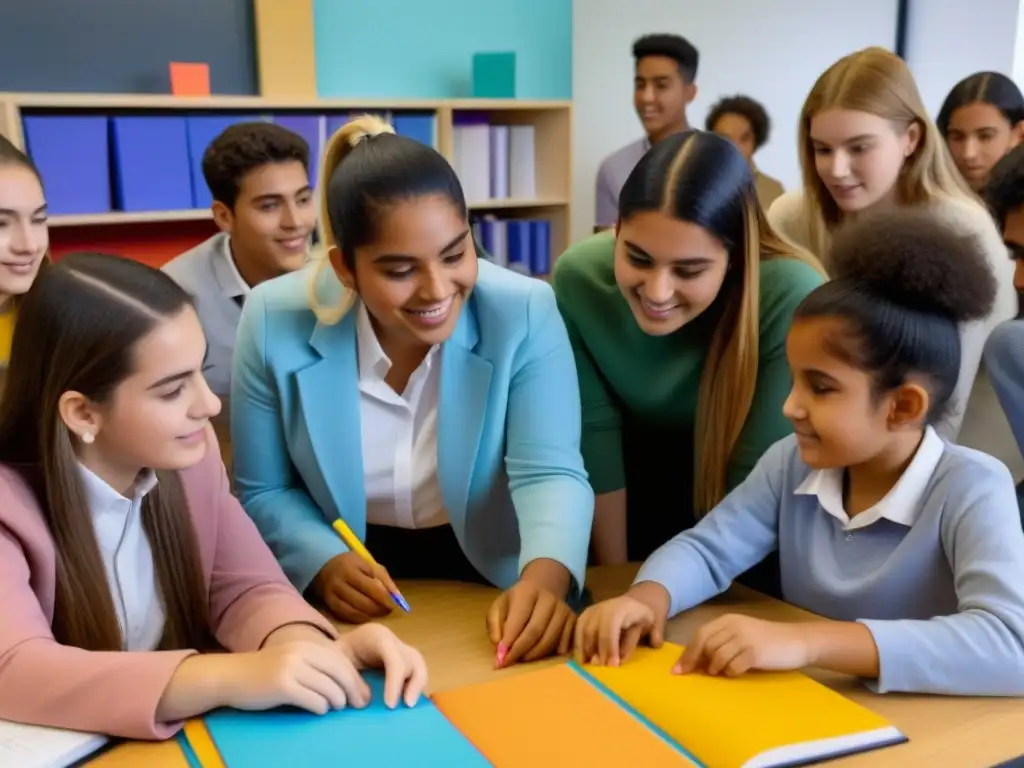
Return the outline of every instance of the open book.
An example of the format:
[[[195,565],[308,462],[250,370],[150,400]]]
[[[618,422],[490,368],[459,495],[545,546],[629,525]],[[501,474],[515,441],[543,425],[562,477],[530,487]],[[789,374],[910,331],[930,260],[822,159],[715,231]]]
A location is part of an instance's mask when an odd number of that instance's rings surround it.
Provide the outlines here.
[[[776,768],[803,765],[906,742],[905,735],[880,716],[799,672],[753,672],[734,678],[702,674],[672,675],[671,670],[684,648],[667,642],[659,649],[639,648],[631,659],[618,667],[584,667],[582,671],[606,691],[691,755],[700,764],[714,768]]]
[[[21,768],[64,768],[98,750],[108,741],[107,737],[95,734],[27,725],[0,720],[0,765]]]

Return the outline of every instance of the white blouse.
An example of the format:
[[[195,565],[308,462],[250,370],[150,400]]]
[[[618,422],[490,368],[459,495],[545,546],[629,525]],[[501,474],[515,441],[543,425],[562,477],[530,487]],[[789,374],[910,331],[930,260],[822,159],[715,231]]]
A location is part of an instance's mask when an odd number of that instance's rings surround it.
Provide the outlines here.
[[[93,521],[94,529],[114,606],[119,620],[127,651],[148,651],[157,649],[164,631],[165,613],[157,585],[151,548],[142,524],[141,513],[142,500],[157,484],[155,473],[149,472],[139,480],[132,499],[125,498],[95,474],[79,464]]]
[[[435,345],[411,375],[403,394],[396,393],[384,380],[392,364],[380,346],[365,308],[361,303],[357,310],[357,339],[362,440],[367,523],[413,529],[439,526],[448,522],[437,474],[437,417],[441,350]]]

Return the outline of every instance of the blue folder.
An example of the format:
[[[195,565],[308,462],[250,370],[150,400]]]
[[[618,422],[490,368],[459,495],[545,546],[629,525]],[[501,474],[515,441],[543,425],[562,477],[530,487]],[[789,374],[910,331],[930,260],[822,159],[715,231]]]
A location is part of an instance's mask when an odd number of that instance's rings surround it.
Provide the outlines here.
[[[111,211],[109,155],[108,118],[103,116],[26,115],[22,121],[28,153],[38,167],[44,183],[50,214],[82,214],[103,213]]]
[[[530,220],[507,220],[508,267],[513,270],[527,275],[531,274],[531,244]]]
[[[448,768],[487,768],[490,764],[429,700],[423,697],[413,709],[402,704],[390,711],[383,702],[384,675],[367,672],[366,677],[372,691],[372,702],[364,710],[344,709],[321,716],[291,709],[260,713],[227,709],[214,711],[205,717],[206,726],[224,762],[231,768],[267,768],[273,766],[416,766],[444,766]]]
[[[192,207],[200,209],[209,208],[212,203],[212,197],[202,173],[202,159],[205,151],[214,138],[231,125],[242,122],[259,121],[259,117],[255,115],[214,115],[189,116],[187,120],[188,144],[191,171]]]
[[[274,123],[294,132],[303,138],[309,146],[309,169],[310,185],[315,188],[318,174],[321,155],[321,127],[323,120],[322,116],[312,115],[276,115],[273,119]]]
[[[185,118],[172,116],[140,117],[114,116],[110,123],[111,146],[114,159],[115,207],[123,211],[160,211],[188,209],[192,207],[192,192],[189,165],[188,137]]]
[[[431,147],[435,147],[435,117],[433,113],[397,113],[393,119],[393,125],[397,134],[411,138]]]

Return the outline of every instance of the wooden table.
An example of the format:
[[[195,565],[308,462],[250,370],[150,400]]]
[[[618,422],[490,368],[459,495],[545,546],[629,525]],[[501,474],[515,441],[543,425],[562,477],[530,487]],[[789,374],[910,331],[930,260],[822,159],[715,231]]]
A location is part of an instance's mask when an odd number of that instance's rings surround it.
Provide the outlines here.
[[[1024,702],[1019,700],[872,694],[853,678],[814,670],[811,676],[887,718],[911,739],[907,744],[833,762],[844,766],[886,766],[944,768],[985,768],[1024,753]],[[424,654],[430,669],[429,691],[437,692],[499,676],[520,674],[563,661],[558,659],[493,671],[494,650],[485,633],[484,616],[497,591],[474,585],[408,582],[399,585],[412,606],[412,614],[395,613],[383,622]],[[723,613],[736,612],[776,621],[799,621],[809,619],[807,612],[736,585],[729,592],[713,602],[684,613],[670,622],[666,639],[685,644],[699,625]],[[638,566],[591,569],[587,579],[596,601],[621,594],[628,587]]]

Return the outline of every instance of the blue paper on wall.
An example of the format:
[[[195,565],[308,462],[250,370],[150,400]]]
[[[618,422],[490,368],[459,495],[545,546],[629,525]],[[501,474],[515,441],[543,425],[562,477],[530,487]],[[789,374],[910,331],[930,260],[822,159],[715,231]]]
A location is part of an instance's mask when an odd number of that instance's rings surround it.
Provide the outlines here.
[[[390,711],[383,702],[383,674],[367,672],[366,677],[372,691],[372,701],[366,708],[335,711],[322,716],[294,710],[278,710],[262,713],[220,709],[206,716],[206,726],[225,763],[232,768],[264,768],[271,766],[379,765],[384,766],[436,765],[448,768],[487,768],[490,764],[429,700],[423,697],[413,709],[402,704]]]
[[[126,116],[111,117],[111,139],[115,173],[115,200],[117,209],[124,211],[160,211],[188,209],[192,207],[192,194],[186,122],[185,117],[163,116],[146,117]]]
[[[84,214],[108,212],[111,208],[108,121],[107,117],[75,116],[28,115],[24,117],[23,122],[27,150],[38,168],[46,190],[48,208],[51,214]]]

